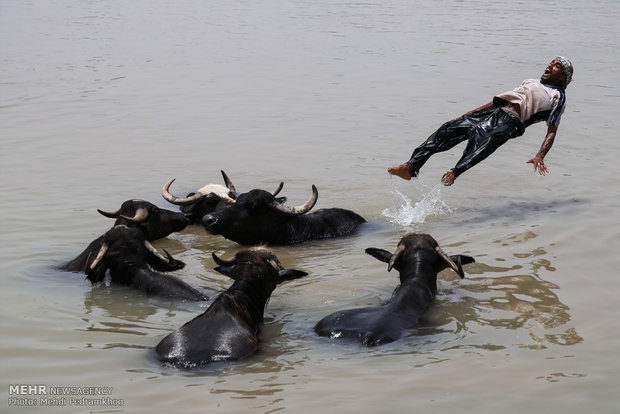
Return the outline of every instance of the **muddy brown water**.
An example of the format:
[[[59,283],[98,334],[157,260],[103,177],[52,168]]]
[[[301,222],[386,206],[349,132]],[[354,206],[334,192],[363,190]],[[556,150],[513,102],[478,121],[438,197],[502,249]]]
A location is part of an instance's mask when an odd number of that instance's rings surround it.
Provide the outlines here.
[[[0,7],[2,80],[0,84],[1,302],[0,372],[3,412],[300,412],[361,412],[610,413],[620,405],[618,314],[620,230],[618,171],[619,5],[616,1],[524,1],[520,2],[458,1],[318,2],[138,1],[67,1],[53,2],[3,1]],[[173,192],[183,194],[210,182],[220,183],[223,168],[241,191],[257,188],[274,189],[281,180],[290,204],[305,202],[314,183],[320,191],[316,208],[336,206],[355,210],[371,223],[354,236],[273,249],[285,266],[307,271],[309,276],[278,287],[266,309],[260,351],[248,360],[187,371],[160,365],[152,349],[165,336],[208,306],[157,300],[116,285],[91,286],[82,275],[55,270],[112,225],[95,209],[114,210],[126,199],[142,198],[173,209],[161,196],[161,186],[174,176]],[[555,54],[567,55],[575,65],[574,81],[567,90],[568,103],[555,145],[546,159],[550,174],[538,177],[525,162],[536,153],[544,136],[545,126],[537,123],[448,188],[437,186],[442,173],[459,158],[462,146],[430,159],[418,180],[390,179],[385,168],[406,160],[414,147],[444,121],[489,101],[492,95],[516,87],[524,78],[537,78]],[[389,298],[397,282],[396,274],[363,252],[366,247],[393,249],[401,237],[411,231],[431,233],[448,253],[475,256],[462,281],[448,270],[439,275],[439,294],[417,330],[389,345],[373,348],[316,337],[311,327],[324,316],[339,309],[377,304]],[[241,247],[195,226],[155,243],[188,264],[177,276],[214,296],[231,282],[213,271],[212,251],[229,258]],[[17,385],[43,385],[48,394],[20,393]]]

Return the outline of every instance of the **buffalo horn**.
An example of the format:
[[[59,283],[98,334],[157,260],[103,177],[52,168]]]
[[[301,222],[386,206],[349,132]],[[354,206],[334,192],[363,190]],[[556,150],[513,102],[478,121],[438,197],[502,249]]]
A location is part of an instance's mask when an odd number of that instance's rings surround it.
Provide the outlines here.
[[[213,259],[218,265],[223,266],[231,266],[235,265],[236,261],[234,260],[225,260],[219,257],[214,253],[216,252],[212,252],[212,257]]]
[[[460,259],[458,266],[438,245],[435,249],[436,251],[445,262],[462,278],[464,278],[464,273],[461,266]]]
[[[227,175],[222,169],[221,172],[221,173],[224,180],[226,186],[232,195],[232,198],[236,198],[237,194],[236,188],[234,186],[232,182]]]
[[[391,271],[397,261],[405,250],[405,246],[402,244],[398,244],[397,248],[390,258],[388,265],[388,272]]]
[[[126,216],[124,215],[120,215],[120,217],[128,221],[138,224],[144,222],[147,218],[149,214],[149,211],[145,208],[138,208],[135,213],[133,217]]]
[[[283,187],[284,183],[282,182],[280,182],[277,188],[272,193],[272,194],[274,197],[278,194],[279,194]]]
[[[313,183],[312,188],[312,194],[309,200],[305,204],[293,207],[286,206],[280,203],[275,200],[269,205],[273,209],[287,214],[291,214],[298,215],[306,213],[312,209],[316,203],[318,199],[318,191],[315,185]]]
[[[180,198],[173,195],[169,192],[169,188],[172,183],[175,179],[174,177],[164,185],[162,189],[162,194],[163,198],[172,203],[176,205],[184,205],[193,204],[207,195],[208,194],[197,193],[189,197],[184,198]]]
[[[146,248],[154,255],[167,264],[171,264],[170,263],[169,259],[160,254],[157,250],[151,243],[146,240],[144,242]]]
[[[103,244],[94,260],[91,263],[89,267],[89,271],[93,269],[97,266],[104,256],[108,249],[108,245],[107,244]]]
[[[238,194],[232,182],[225,172],[222,169],[221,172],[226,186],[232,195],[232,198],[236,198]],[[284,183],[280,182],[279,186],[277,187],[275,191],[272,192],[272,195],[275,196],[282,190]]]
[[[104,216],[110,218],[118,218],[119,212],[120,214],[120,209],[115,212],[107,212],[100,209],[97,209],[98,212]]]

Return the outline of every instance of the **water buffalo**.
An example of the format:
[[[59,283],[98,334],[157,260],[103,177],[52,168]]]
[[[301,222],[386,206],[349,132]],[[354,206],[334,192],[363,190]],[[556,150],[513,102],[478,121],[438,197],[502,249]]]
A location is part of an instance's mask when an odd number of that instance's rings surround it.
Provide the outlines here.
[[[96,210],[106,217],[116,219],[114,225],[123,225],[139,228],[144,234],[147,240],[152,241],[163,238],[174,232],[182,231],[189,223],[188,219],[181,213],[160,208],[147,201],[135,199],[125,201],[117,211],[113,212],[108,212],[98,209]],[[103,236],[101,236],[89,244],[89,245],[82,253],[72,260],[60,267],[64,270],[78,272],[86,271],[89,264],[88,261],[89,256],[94,257],[92,252],[98,252],[102,245]]]
[[[175,180],[174,178],[168,181],[162,188],[162,195],[164,199],[173,204],[179,205],[181,210],[192,223],[200,223],[203,216],[217,209],[221,209],[234,202],[237,195],[236,189],[224,171],[221,171],[226,186],[218,184],[208,184],[202,187],[195,192],[191,192],[184,198],[174,196],[169,191],[170,186]]]
[[[213,258],[219,266],[216,270],[234,279],[234,283],[224,292],[218,296],[206,311],[167,336],[157,345],[155,349],[161,361],[172,365],[187,368],[224,360],[239,360],[250,356],[257,351],[259,325],[262,321],[265,306],[276,286],[281,282],[302,277],[308,273],[291,269],[284,269],[275,255],[264,248],[254,248],[239,251],[232,260],[223,260],[213,254]]]
[[[143,291],[150,295],[167,298],[197,301],[206,300],[206,296],[196,289],[176,278],[159,272],[175,271],[184,267],[184,263],[173,258],[169,253],[164,250],[166,257],[162,256],[149,242],[140,228],[117,225],[104,234],[101,247],[92,260],[87,270],[87,279],[95,284],[104,280],[106,272],[109,269],[112,282],[130,286]]]
[[[180,209],[192,223],[200,224],[203,216],[217,210],[220,210],[227,207],[234,202],[238,195],[235,187],[225,172],[221,171],[226,186],[215,184],[208,184],[202,187],[195,192],[191,192],[185,198],[177,197],[171,194],[169,190],[171,185],[175,179],[169,180],[162,188],[162,197],[173,204],[181,206]],[[283,183],[280,183],[279,187],[272,193],[275,197],[282,189]],[[280,198],[279,202],[284,202],[286,198]]]
[[[285,245],[312,240],[337,237],[346,235],[352,232],[366,220],[352,211],[338,208],[320,209],[312,213],[307,214],[314,206],[318,198],[318,189],[313,185],[311,198],[304,204],[296,207],[285,206],[271,194],[263,190],[255,189],[238,196],[234,204],[223,210],[213,212],[204,216],[202,220],[202,224],[208,233],[222,235],[226,238],[245,245],[267,244],[274,245]]]
[[[420,317],[435,297],[437,290],[437,273],[449,266],[463,278],[462,265],[474,262],[472,257],[462,255],[448,256],[431,236],[426,234],[410,234],[402,238],[393,254],[383,249],[369,248],[366,252],[381,261],[388,263],[388,271],[394,268],[400,272],[400,283],[389,300],[382,305],[341,311],[328,315],[315,325],[314,329],[317,334],[334,338],[350,338],[359,339],[365,346],[376,346],[391,342],[400,338],[403,332],[416,326]]]

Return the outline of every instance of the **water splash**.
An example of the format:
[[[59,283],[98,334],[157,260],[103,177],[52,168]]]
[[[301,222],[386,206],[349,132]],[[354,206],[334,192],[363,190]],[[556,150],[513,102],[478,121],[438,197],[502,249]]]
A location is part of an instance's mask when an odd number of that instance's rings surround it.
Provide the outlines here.
[[[429,187],[422,184],[419,180],[415,180],[417,184],[418,190],[422,197],[422,199],[413,203],[412,200],[397,189],[392,179],[391,181],[391,188],[392,192],[396,197],[395,204],[391,207],[385,209],[381,214],[391,222],[399,225],[406,226],[424,223],[428,217],[444,215],[449,213],[453,210],[440,198],[441,190],[445,187],[440,183],[429,189]]]

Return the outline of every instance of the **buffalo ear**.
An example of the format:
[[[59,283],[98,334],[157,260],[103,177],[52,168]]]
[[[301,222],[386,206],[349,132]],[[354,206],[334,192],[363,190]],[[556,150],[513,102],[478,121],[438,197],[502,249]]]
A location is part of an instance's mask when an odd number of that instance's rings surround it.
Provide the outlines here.
[[[390,260],[392,256],[392,253],[388,251],[383,249],[373,248],[368,248],[364,250],[368,254],[385,263],[389,263]]]
[[[166,258],[168,259],[168,263],[167,264],[170,271],[182,269],[185,267],[185,263],[182,261],[174,258],[167,250],[163,249],[162,249],[165,254],[166,254]]]
[[[284,269],[279,271],[278,276],[278,283],[281,283],[286,281],[300,278],[305,276],[309,274],[306,272],[293,269]]]
[[[149,242],[145,240],[144,244],[150,254],[147,257],[147,261],[150,266],[155,270],[165,272],[181,269],[185,266],[185,263],[172,257],[165,249],[163,250],[166,256],[161,255]]]
[[[449,257],[452,262],[456,264],[457,269],[455,269],[455,270],[461,278],[462,280],[465,276],[465,275],[462,268],[463,265],[475,262],[474,258],[464,255],[453,255]]]
[[[473,257],[465,255],[454,255],[449,257],[456,263],[458,263],[460,257],[460,261],[462,265],[470,264],[475,262],[475,260]]]

